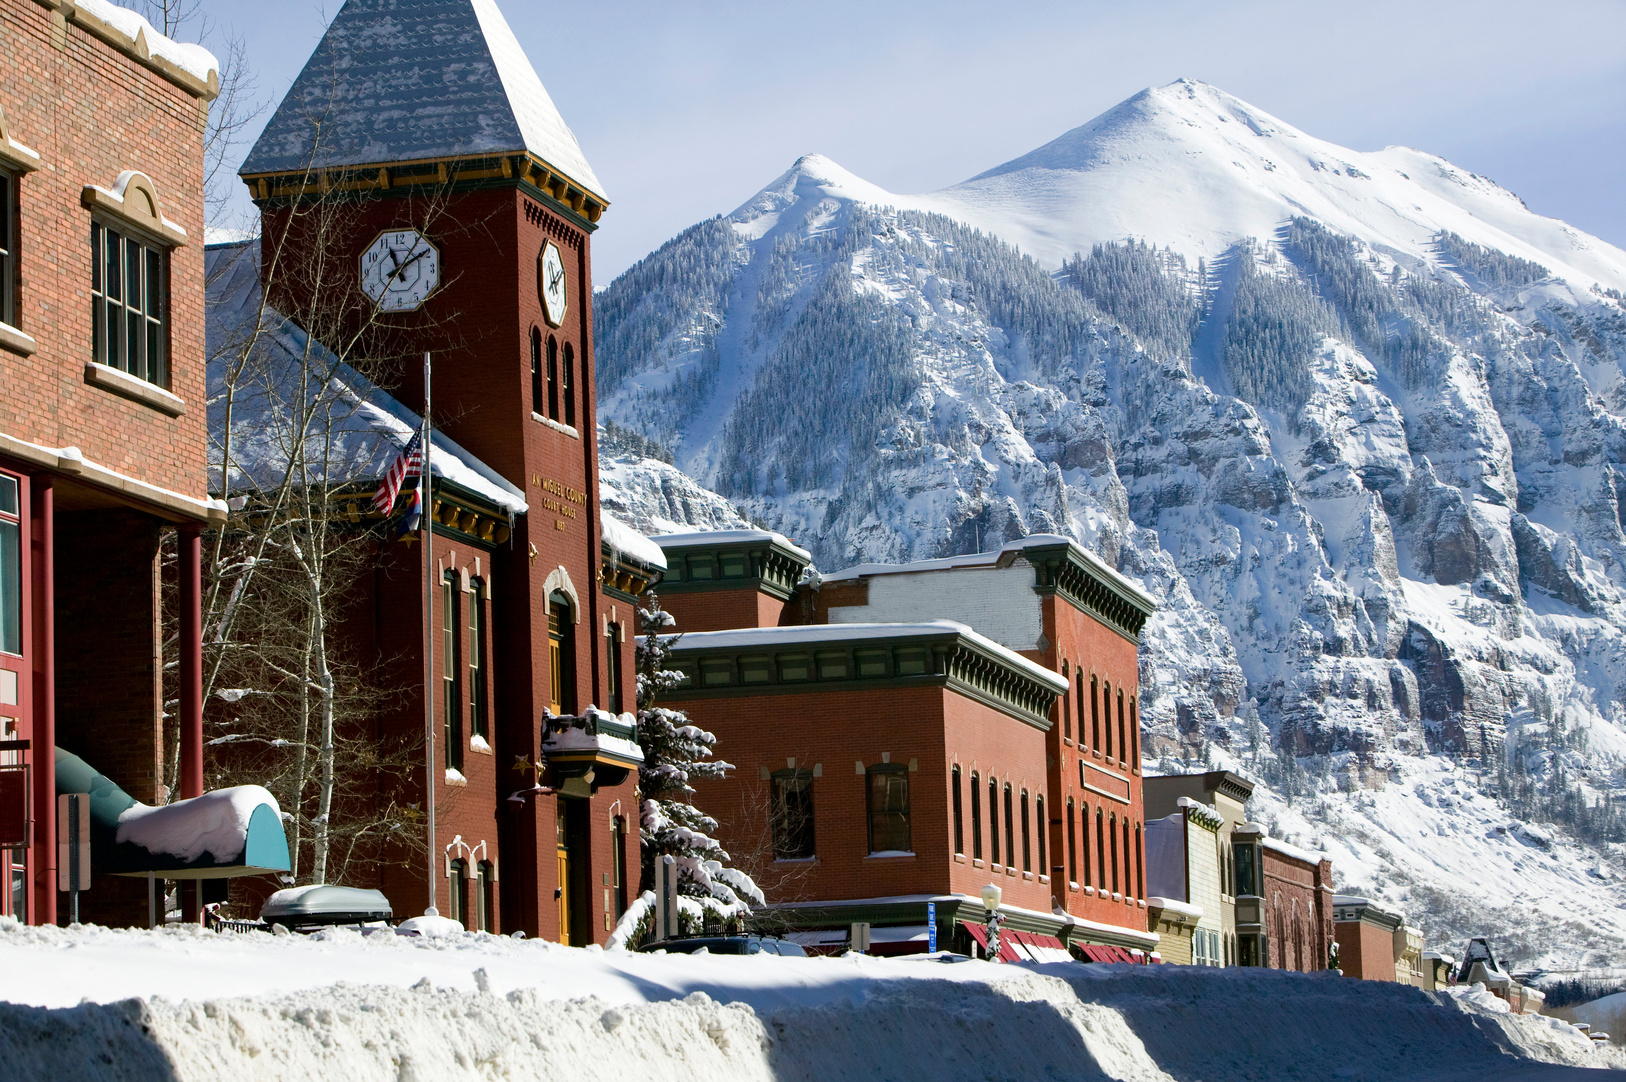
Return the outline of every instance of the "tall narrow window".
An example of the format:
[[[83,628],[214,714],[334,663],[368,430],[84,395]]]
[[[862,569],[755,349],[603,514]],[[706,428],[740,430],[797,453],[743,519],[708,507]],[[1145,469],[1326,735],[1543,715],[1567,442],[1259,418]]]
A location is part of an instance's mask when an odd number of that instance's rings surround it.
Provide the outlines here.
[[[558,350],[556,337],[550,335],[547,340],[546,357],[546,367],[548,402],[547,416],[554,421],[559,419],[559,389]]]
[[[1145,898],[1143,840],[1141,823],[1136,822],[1134,832],[1134,853],[1136,872],[1135,881],[1137,898]]]
[[[1121,828],[1123,851],[1123,893],[1127,896],[1133,895],[1134,885],[1130,822],[1127,815],[1121,823]]]
[[[469,916],[468,905],[468,870],[466,862],[461,859],[451,861],[449,879],[449,917],[466,928]]]
[[[1076,825],[1074,819],[1074,804],[1072,799],[1068,798],[1066,805],[1066,823],[1068,874],[1069,883],[1078,883],[1077,840]]]
[[[1107,874],[1107,854],[1104,824],[1104,816],[1101,807],[1096,808],[1096,841],[1095,858],[1096,886],[1099,891],[1105,891],[1108,885]]]
[[[1109,681],[1102,684],[1102,703],[1105,716],[1105,731],[1104,754],[1108,759],[1115,758],[1112,734],[1112,687]]]
[[[1129,698],[1129,728],[1131,739],[1131,762],[1132,768],[1138,770],[1141,763],[1139,748],[1139,731],[1137,699],[1134,695]]]
[[[448,769],[460,770],[463,763],[462,702],[460,691],[461,665],[461,623],[462,593],[458,588],[457,571],[446,571],[443,576],[442,587],[443,663],[445,762]]]
[[[531,367],[530,371],[531,383],[531,412],[541,415],[545,413],[544,388],[543,353],[542,334],[538,328],[532,327],[530,334]]]
[[[1001,863],[1000,856],[998,820],[998,784],[996,778],[990,777],[987,784],[990,864],[997,865]]]
[[[869,843],[871,853],[912,852],[909,783],[907,768],[900,764],[884,764],[868,768],[868,797]]]
[[[961,768],[956,764],[951,771],[953,834],[954,853],[960,855],[964,854],[963,837],[963,817],[961,779]]]
[[[1070,740],[1072,734],[1070,697],[1064,692],[1059,698],[1059,704],[1061,709],[1063,725],[1063,737]],[[1068,665],[1064,660],[1062,674],[1065,679],[1068,675]]]
[[[799,860],[815,857],[814,807],[813,802],[813,778],[810,771],[781,771],[772,776],[772,828],[775,860]]]
[[[1004,787],[1004,849],[1006,856],[1006,867],[1013,867],[1016,861],[1014,812],[1012,786],[1007,782]]]
[[[92,223],[92,294],[93,360],[159,386],[167,386],[167,273],[165,252],[101,224]]]
[[[549,608],[550,711],[557,716],[576,714],[574,628],[573,612],[568,597],[560,592],[556,591],[550,595]]]
[[[1101,732],[1099,710],[1098,685],[1097,678],[1092,675],[1090,679],[1090,710],[1092,726],[1092,749],[1099,753],[1101,749]]]
[[[606,636],[606,673],[609,708],[610,712],[618,715],[624,711],[623,675],[621,649],[621,625],[617,623],[608,624]]]
[[[19,482],[15,477],[0,474],[0,651],[16,655],[22,654],[21,557],[22,552],[21,537]]]
[[[576,423],[575,357],[572,344],[566,342],[563,347],[563,368],[561,386],[561,396],[563,400],[563,420],[566,425],[574,427]]]
[[[0,321],[14,326],[19,322],[16,314],[17,270],[15,233],[17,184],[11,174],[0,170]]]
[[[1127,766],[1129,747],[1127,737],[1127,722],[1124,691],[1120,688],[1117,693],[1118,738],[1119,757]]]
[[[468,677],[469,727],[471,736],[485,740],[487,736],[487,714],[486,666],[489,654],[488,633],[489,621],[486,605],[484,580],[473,579],[468,599]]]
[[[983,856],[980,781],[978,773],[973,771],[970,776],[970,812],[972,831],[972,856],[974,860],[980,860]]]
[[[1037,847],[1038,867],[1040,874],[1049,874],[1050,869],[1047,865],[1047,841],[1048,825],[1045,815],[1045,804],[1043,794],[1035,796],[1035,814],[1037,833],[1036,843]]]
[[[618,816],[612,819],[612,867],[611,872],[614,895],[614,916],[617,921],[626,911],[628,904],[626,861],[627,820]]]
[[[1023,789],[1020,794],[1020,798],[1022,854],[1022,871],[1027,872],[1032,872],[1031,854],[1030,805],[1028,790]]]
[[[1081,877],[1077,881],[1082,885],[1088,886],[1092,884],[1091,872],[1092,866],[1090,857],[1091,849],[1090,810],[1089,805],[1081,801],[1079,809],[1079,821],[1081,849]]]
[[[476,873],[476,890],[477,924],[479,930],[491,933],[496,932],[495,913],[495,871],[493,863],[489,861],[482,861],[477,864]]]
[[[1110,867],[1110,884],[1113,894],[1120,894],[1119,870],[1120,872],[1117,824],[1117,818],[1115,813],[1109,818],[1107,831],[1111,854]]]

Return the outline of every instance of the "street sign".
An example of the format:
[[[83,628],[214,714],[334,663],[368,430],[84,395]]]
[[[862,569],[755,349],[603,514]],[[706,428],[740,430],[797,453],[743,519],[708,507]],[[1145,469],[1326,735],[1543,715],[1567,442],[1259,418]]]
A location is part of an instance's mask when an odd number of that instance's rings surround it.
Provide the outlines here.
[[[78,893],[89,888],[91,868],[89,794],[65,793],[59,794],[57,812],[59,889],[68,892],[70,897],[69,923],[78,923]]]
[[[928,902],[927,909],[928,941],[928,953],[935,953],[938,948],[937,944],[938,938],[935,902]]]

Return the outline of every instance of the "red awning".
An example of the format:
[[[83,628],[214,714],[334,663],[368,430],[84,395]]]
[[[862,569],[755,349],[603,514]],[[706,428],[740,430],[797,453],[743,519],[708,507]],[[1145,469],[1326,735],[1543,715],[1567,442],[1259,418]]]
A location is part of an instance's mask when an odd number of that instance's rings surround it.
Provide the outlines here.
[[[1032,960],[1023,953],[1019,953],[1012,936],[1020,933],[1001,931],[999,957],[1002,962],[1018,962]],[[961,922],[986,955],[987,949],[987,941],[985,925],[969,922]]]
[[[1113,946],[1102,946],[1090,944],[1075,944],[1084,954],[1087,961],[1106,964],[1136,964],[1137,960],[1124,949]]]
[[[1046,963],[1073,960],[1070,954],[1058,937],[1042,934],[1017,931],[1006,934],[1011,936],[1031,961]]]

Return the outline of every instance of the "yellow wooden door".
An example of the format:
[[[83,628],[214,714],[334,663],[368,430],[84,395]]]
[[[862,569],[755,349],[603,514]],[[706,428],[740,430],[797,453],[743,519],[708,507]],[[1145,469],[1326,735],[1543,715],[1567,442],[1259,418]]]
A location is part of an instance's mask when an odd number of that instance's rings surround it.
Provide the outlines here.
[[[565,805],[564,800],[559,800],[556,818],[556,845],[558,870],[557,889],[559,931],[559,942],[570,945],[570,878]]]

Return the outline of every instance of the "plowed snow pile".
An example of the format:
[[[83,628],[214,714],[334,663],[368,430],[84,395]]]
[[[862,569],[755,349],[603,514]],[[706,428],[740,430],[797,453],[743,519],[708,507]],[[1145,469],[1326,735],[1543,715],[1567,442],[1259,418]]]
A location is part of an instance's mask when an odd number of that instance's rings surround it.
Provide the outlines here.
[[[341,1079],[348,1082],[567,1077],[626,1080],[703,1079],[1006,1079],[1231,1080],[1570,1079],[1579,1067],[1614,1066],[1615,1052],[1598,1050],[1566,1023],[1510,1016],[1486,995],[1436,996],[1395,985],[1265,971],[1081,965],[1004,966],[923,958],[909,960],[637,955],[472,934],[428,941],[336,931],[309,937],[210,934],[195,930],[30,929],[0,922],[0,1057],[9,1077],[62,1080]]]

